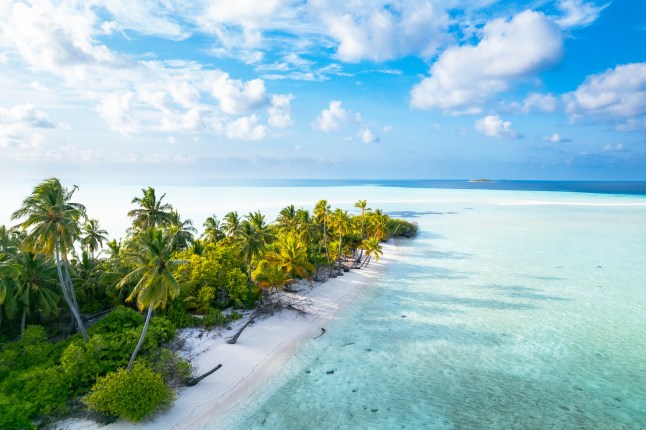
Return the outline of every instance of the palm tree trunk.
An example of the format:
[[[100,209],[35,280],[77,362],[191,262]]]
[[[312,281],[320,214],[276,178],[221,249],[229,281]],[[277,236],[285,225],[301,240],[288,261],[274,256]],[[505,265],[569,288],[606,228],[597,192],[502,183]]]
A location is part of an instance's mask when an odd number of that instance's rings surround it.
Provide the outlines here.
[[[25,331],[25,325],[26,319],[27,309],[26,306],[23,310],[21,322],[21,335],[24,335]]]
[[[61,266],[60,249],[58,239],[55,244],[55,256],[57,269],[59,280],[63,294],[64,298],[77,322],[79,330],[83,336],[86,343],[89,339],[77,309],[73,304],[69,296],[65,280],[64,279],[62,270]]]
[[[130,371],[133,364],[140,348],[143,343],[148,327],[150,319],[152,314],[153,307],[151,304],[148,309],[147,315],[141,336],[131,357],[128,365],[126,370]]]
[[[71,279],[68,260],[63,255],[63,262],[64,272],[67,284],[69,289],[72,302],[79,313],[81,313],[80,312],[77,300],[73,283]]]
[[[341,269],[341,260],[342,242],[342,234],[340,234],[339,245],[338,262],[338,270],[340,273]]]
[[[326,251],[328,266],[331,266],[329,252],[327,244],[326,222],[326,218],[324,218],[323,227],[324,244]],[[327,217],[327,211],[325,211],[325,217]]]

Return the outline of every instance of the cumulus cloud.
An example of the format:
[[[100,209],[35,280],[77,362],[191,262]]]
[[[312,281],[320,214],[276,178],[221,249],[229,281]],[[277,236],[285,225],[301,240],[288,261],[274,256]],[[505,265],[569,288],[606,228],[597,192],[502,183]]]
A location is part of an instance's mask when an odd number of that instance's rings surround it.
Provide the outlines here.
[[[364,60],[384,61],[408,55],[418,55],[424,58],[431,58],[448,38],[447,31],[450,19],[446,10],[427,1],[415,0],[398,0],[385,2],[363,1],[350,2],[343,0],[315,0],[310,2],[309,11],[311,15],[318,16],[326,26],[327,33],[338,42],[337,55],[342,61],[355,62]]]
[[[501,138],[502,137],[515,138],[519,135],[511,129],[511,122],[502,120],[498,115],[488,115],[476,121],[475,126],[476,130],[485,135],[491,137]]]
[[[528,96],[524,99],[522,110],[527,113],[533,111],[537,111],[549,113],[555,112],[558,106],[558,98],[550,94],[533,93]]]
[[[341,129],[343,125],[349,121],[350,115],[342,106],[342,102],[338,100],[334,100],[329,103],[329,107],[322,110],[319,116],[318,115],[313,124],[313,128],[327,133]]]
[[[274,128],[283,129],[288,127],[292,124],[291,111],[291,101],[294,97],[291,95],[274,95],[271,101],[271,105],[268,109],[269,118],[268,119],[268,124]]]
[[[379,140],[379,139],[370,129],[366,127],[362,127],[359,132],[358,135],[363,143],[369,144],[380,141]]]
[[[268,130],[266,126],[257,124],[259,119],[254,113],[252,116],[242,117],[228,124],[226,130],[227,137],[232,139],[247,140],[262,140],[267,136]]]
[[[265,89],[264,81],[260,79],[255,79],[245,82],[238,80],[231,79],[228,74],[224,73],[212,83],[212,95],[220,102],[220,106],[223,111],[227,113],[236,114],[245,113],[263,106],[269,101]]]
[[[482,37],[477,45],[454,46],[444,51],[430,69],[430,76],[424,79],[411,90],[411,107],[421,109],[441,108],[449,111],[472,108],[481,105],[495,95],[508,89],[517,81],[532,77],[554,64],[560,59],[562,52],[562,37],[558,28],[542,13],[527,10],[516,15],[511,20],[497,19],[488,22],[482,30]]]
[[[562,16],[557,19],[556,21],[558,25],[565,29],[587,26],[596,21],[599,16],[601,11],[611,4],[607,3],[601,6],[597,6],[592,2],[587,2],[583,0],[560,0],[557,4],[557,8],[562,12]]]
[[[7,149],[23,149],[39,147],[43,140],[43,135],[36,130],[41,129],[52,129],[63,125],[51,121],[47,113],[38,109],[34,105],[28,104],[17,105],[7,109],[0,106],[0,147]]]
[[[588,76],[576,90],[563,96],[567,112],[573,121],[585,117],[593,117],[602,119],[615,124],[619,130],[626,131],[646,130],[646,63],[633,63],[618,66],[601,73]]]

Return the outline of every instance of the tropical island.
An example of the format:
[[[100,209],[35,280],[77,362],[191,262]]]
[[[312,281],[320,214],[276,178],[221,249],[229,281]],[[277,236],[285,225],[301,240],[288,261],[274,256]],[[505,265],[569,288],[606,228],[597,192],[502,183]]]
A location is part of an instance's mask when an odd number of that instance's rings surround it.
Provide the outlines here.
[[[286,300],[282,292],[318,284],[353,270],[364,269],[383,254],[383,242],[394,237],[415,237],[417,225],[368,208],[365,199],[356,202],[356,216],[341,209],[332,209],[326,200],[317,201],[312,212],[287,205],[272,224],[258,210],[242,216],[233,210],[220,219],[214,215],[204,220],[204,233],[197,237],[197,229],[151,187],[142,189],[142,195],[132,198],[133,209],[126,214],[133,220],[125,238],[109,240],[98,220],[89,217],[84,206],[74,201],[76,187],[66,188],[55,177],[38,184],[12,216],[15,226],[0,226],[0,429],[17,429],[47,426],[65,416],[82,413],[106,423],[117,418],[138,422],[172,405],[177,388],[194,385],[219,368],[197,376],[190,361],[178,353],[174,341],[178,330],[197,327],[208,330],[236,326],[227,343],[234,344],[255,319],[286,309],[302,313],[309,311],[303,303]]]

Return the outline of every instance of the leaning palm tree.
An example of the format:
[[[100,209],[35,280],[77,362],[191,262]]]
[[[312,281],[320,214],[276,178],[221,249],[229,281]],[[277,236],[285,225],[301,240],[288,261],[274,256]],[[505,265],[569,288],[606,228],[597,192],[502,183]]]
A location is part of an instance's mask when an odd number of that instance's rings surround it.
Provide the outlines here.
[[[100,228],[98,220],[94,219],[90,219],[84,224],[82,229],[84,234],[83,238],[81,240],[81,244],[86,247],[90,254],[93,259],[97,250],[103,246],[103,242],[108,240],[107,235],[107,231]]]
[[[144,341],[153,309],[158,307],[165,308],[168,300],[177,297],[180,291],[180,287],[173,274],[174,270],[185,261],[172,259],[171,256],[174,250],[173,237],[163,230],[150,228],[137,237],[134,247],[128,251],[124,257],[125,261],[135,268],[121,279],[115,287],[119,289],[135,281],[137,282],[126,301],[136,299],[137,307],[142,311],[148,309],[146,318],[140,339],[130,359],[127,369],[131,369],[139,350]]]
[[[30,195],[23,202],[21,208],[12,214],[12,221],[22,218],[26,219],[16,226],[28,232],[27,242],[33,250],[49,255],[54,254],[59,280],[64,298],[77,324],[79,330],[87,343],[88,337],[85,328],[81,319],[73,284],[69,272],[68,254],[73,251],[73,244],[78,238],[80,234],[80,220],[85,217],[85,207],[78,203],[74,203],[70,201],[77,188],[75,185],[70,191],[63,187],[58,179],[51,178],[36,186]]]
[[[138,230],[142,231],[148,229],[167,225],[170,223],[172,216],[171,214],[172,206],[167,203],[161,204],[166,194],[164,194],[157,200],[154,188],[150,187],[146,189],[142,189],[143,196],[133,198],[132,203],[140,206],[128,212],[128,216],[133,218],[133,227]]]
[[[379,256],[384,254],[383,253],[382,247],[378,238],[374,237],[370,238],[364,240],[361,245],[362,250],[366,251],[366,258],[362,265],[367,267],[370,262],[372,256],[375,256],[375,261],[379,261]]]

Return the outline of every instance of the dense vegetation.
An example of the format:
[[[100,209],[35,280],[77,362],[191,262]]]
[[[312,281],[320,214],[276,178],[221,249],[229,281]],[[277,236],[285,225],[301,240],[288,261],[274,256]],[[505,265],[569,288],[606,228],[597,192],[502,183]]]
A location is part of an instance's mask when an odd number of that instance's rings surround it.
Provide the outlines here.
[[[235,309],[252,308],[260,298],[299,279],[322,281],[348,268],[359,268],[382,255],[381,242],[393,236],[411,237],[416,234],[417,226],[368,208],[365,200],[356,203],[357,216],[340,209],[332,210],[325,199],[318,202],[312,212],[288,205],[271,224],[259,211],[242,216],[230,211],[221,220],[212,215],[204,223],[204,233],[199,237],[191,221],[182,219],[179,213],[150,187],[132,200],[134,207],[128,214],[133,223],[125,238],[110,241],[97,220],[89,218],[83,205],[73,201],[76,186],[68,190],[54,177],[36,186],[13,216],[16,226],[0,229],[0,429],[30,428],[84,407],[105,415],[137,421],[172,403],[173,390],[190,376],[190,366],[168,347],[178,327],[223,325],[239,316]]]

